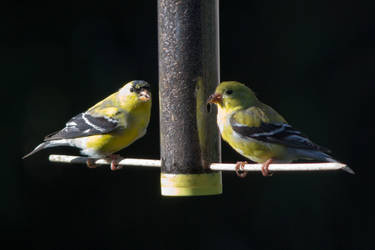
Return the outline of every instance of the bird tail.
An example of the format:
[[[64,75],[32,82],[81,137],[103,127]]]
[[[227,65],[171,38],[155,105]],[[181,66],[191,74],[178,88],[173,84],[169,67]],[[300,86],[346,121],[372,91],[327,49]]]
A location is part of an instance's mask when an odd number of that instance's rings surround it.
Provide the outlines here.
[[[63,146],[70,145],[66,142],[61,140],[58,140],[54,141],[47,141],[40,144],[32,151],[26,155],[21,158],[24,159],[44,149],[52,147]]]
[[[301,158],[305,158],[306,159],[323,161],[330,162],[339,162],[326,153],[320,151],[312,150],[298,150],[298,154],[299,154]],[[345,167],[341,169],[351,174],[355,174],[355,173],[350,167],[346,166]]]
[[[346,166],[342,168],[341,169],[349,173],[354,175],[355,174],[354,170],[353,170],[348,166]],[[338,161],[334,159],[328,155],[327,154],[328,158],[327,156],[326,161],[331,162],[338,162]]]

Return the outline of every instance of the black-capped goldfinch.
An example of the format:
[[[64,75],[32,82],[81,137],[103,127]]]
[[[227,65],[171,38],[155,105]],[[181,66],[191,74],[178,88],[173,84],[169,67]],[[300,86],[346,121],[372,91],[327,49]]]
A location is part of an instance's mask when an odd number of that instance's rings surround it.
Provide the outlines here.
[[[337,162],[329,154],[329,150],[322,147],[314,143],[299,131],[295,129],[287,123],[285,119],[272,108],[258,100],[253,91],[243,84],[235,81],[227,81],[220,84],[216,89],[214,94],[210,96],[208,102],[216,104],[218,108],[217,123],[222,137],[232,148],[245,157],[255,162],[263,163],[262,170],[262,174],[266,177],[269,173],[268,166],[273,162],[289,162],[300,159],[305,159],[322,161]],[[241,169],[247,162],[237,162],[236,167],[237,170]],[[348,167],[343,169],[350,173],[354,174],[353,170]]]
[[[111,169],[114,170],[118,169],[117,156],[112,154],[126,147],[144,135],[145,135],[147,127],[149,123],[151,110],[151,96],[149,83],[141,80],[135,80],[126,84],[118,91],[109,96],[86,111],[75,116],[68,121],[63,129],[45,137],[44,142],[39,145],[30,153],[23,157],[23,159],[43,149],[58,146],[70,146],[80,148],[82,154],[95,158],[102,157],[108,157],[112,159],[111,164]],[[91,158],[87,162],[88,167],[95,167]]]

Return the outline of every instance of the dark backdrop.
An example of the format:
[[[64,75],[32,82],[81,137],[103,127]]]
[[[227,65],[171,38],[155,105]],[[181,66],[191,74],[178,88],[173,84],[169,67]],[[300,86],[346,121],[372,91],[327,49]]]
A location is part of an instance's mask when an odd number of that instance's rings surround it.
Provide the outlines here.
[[[146,136],[121,152],[124,156],[159,158],[158,90],[156,1],[132,1],[89,3],[59,2],[39,3],[34,1],[3,3],[0,11],[1,51],[2,120],[0,202],[0,238],[22,240],[28,249],[229,249],[374,249],[373,240],[374,231],[373,174],[374,107],[371,101],[374,97],[375,31],[374,6],[364,1],[220,1],[221,79],[242,81],[252,87],[263,101],[279,110],[293,126],[302,130],[318,143],[332,149],[336,158],[347,163],[358,173],[354,177],[344,172],[294,173],[277,174],[269,178],[262,177],[260,173],[249,174],[246,179],[239,179],[232,173],[223,173],[224,194],[211,197],[175,198],[160,197],[159,170],[130,168],[115,172],[105,168],[89,169],[82,165],[67,165],[50,163],[47,158],[50,153],[78,154],[77,150],[64,148],[47,150],[25,160],[20,160],[22,156],[38,144],[45,135],[62,127],[67,120],[121,87],[123,82],[143,78],[151,83],[154,96],[152,119]],[[223,142],[223,162],[233,162],[244,159]]]

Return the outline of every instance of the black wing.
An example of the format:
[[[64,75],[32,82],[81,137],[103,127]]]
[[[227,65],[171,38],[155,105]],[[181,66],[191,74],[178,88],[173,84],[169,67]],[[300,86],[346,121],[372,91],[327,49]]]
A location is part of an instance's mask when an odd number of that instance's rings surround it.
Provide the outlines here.
[[[112,131],[118,127],[119,123],[116,119],[111,118],[104,116],[98,116],[100,117],[93,116],[87,113],[81,113],[68,121],[65,128],[59,131],[46,136],[44,141],[48,141],[62,139],[69,139],[87,136],[93,135],[104,134],[108,133]]]
[[[299,131],[292,128],[289,124],[283,123],[264,123],[263,121],[259,127],[251,127],[238,123],[232,116],[230,120],[231,125],[234,131],[244,137],[247,137],[261,141],[270,143],[274,143],[284,145],[288,147],[322,151],[330,154],[330,150],[320,146],[314,143],[303,134]]]

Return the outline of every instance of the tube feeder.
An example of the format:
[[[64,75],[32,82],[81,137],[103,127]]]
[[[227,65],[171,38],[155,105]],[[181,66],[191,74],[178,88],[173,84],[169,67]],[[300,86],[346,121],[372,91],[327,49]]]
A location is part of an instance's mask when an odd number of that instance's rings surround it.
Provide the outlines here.
[[[216,115],[214,111],[209,112],[206,103],[209,94],[213,92],[220,81],[219,76],[219,47],[218,0],[158,0],[159,83],[161,163],[161,194],[165,196],[182,196],[213,195],[222,193],[221,171],[212,172],[209,167],[212,162],[221,162],[220,138],[216,126]]]

